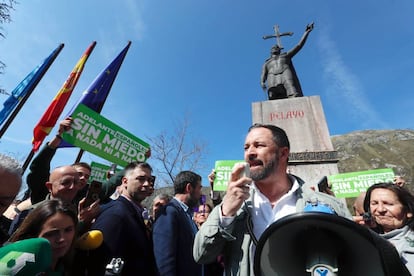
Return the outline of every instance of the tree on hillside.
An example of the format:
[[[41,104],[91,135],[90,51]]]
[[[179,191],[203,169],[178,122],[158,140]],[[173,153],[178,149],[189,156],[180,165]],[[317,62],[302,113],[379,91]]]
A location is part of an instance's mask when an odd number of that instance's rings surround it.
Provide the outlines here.
[[[1,1],[0,4],[0,37],[4,38],[5,36],[3,32],[3,28],[1,25],[5,23],[9,23],[11,20],[10,11],[14,9],[14,5],[17,4],[16,0],[9,0],[7,1]],[[5,66],[5,65],[0,59],[0,74],[2,74],[4,70]],[[5,93],[4,88],[3,90],[0,86],[0,93]]]
[[[177,123],[175,127],[171,128],[168,132],[164,131],[154,137],[148,139],[151,146],[151,156],[149,161],[152,165],[154,159],[154,169],[157,177],[156,186],[171,186],[175,177],[180,171],[185,170],[198,171],[204,168],[202,157],[206,154],[206,145],[200,140],[194,138],[190,141],[190,126],[188,118],[184,118],[181,122]]]

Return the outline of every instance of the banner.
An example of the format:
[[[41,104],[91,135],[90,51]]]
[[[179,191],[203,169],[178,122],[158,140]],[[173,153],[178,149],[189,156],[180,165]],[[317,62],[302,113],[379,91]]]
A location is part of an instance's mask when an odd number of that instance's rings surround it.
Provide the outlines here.
[[[368,188],[374,184],[382,182],[392,182],[394,177],[394,173],[392,169],[387,168],[385,169],[379,169],[346,173],[332,175],[328,177],[328,181],[331,186],[331,190],[335,193],[336,198],[342,198],[357,197],[361,192],[365,192]]]
[[[101,182],[102,183],[107,180],[107,172],[110,170],[111,166],[106,165],[92,161],[90,165],[91,167],[91,175],[88,182],[97,181]],[[123,170],[120,168],[116,168],[115,172],[116,171],[117,172]]]
[[[133,161],[145,161],[147,158],[145,154],[150,148],[149,144],[116,125],[96,112],[82,104],[80,104],[74,111],[72,115],[73,120],[70,131],[64,132],[62,136],[64,140],[73,145],[111,162],[125,167],[129,163]]]
[[[49,106],[33,130],[33,138],[32,142],[33,146],[33,151],[36,152],[39,148],[45,138],[50,132],[55,125],[58,119],[70,97],[80,77],[86,63],[96,44],[95,40],[87,49],[82,56],[78,62],[72,70],[69,76],[50,104]]]
[[[225,191],[227,190],[227,186],[230,179],[232,170],[234,165],[235,164],[239,162],[244,162],[244,160],[219,160],[215,162],[215,177],[216,175],[214,182],[214,191]]]

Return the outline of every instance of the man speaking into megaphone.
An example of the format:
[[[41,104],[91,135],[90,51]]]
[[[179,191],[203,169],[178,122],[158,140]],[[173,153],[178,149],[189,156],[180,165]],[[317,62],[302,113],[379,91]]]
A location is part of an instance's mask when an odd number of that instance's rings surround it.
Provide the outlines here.
[[[274,222],[288,215],[303,211],[306,205],[310,203],[337,215],[352,219],[351,215],[346,207],[337,199],[329,195],[314,191],[298,177],[287,173],[288,159],[290,148],[289,140],[284,130],[273,125],[255,124],[249,128],[244,145],[244,157],[246,164],[238,164],[233,169],[225,197],[220,205],[216,206],[197,234],[194,243],[194,257],[197,262],[207,264],[215,261],[218,255],[224,255],[226,275],[253,275],[253,262],[256,245],[263,232]],[[243,174],[246,165],[250,167],[250,177]]]

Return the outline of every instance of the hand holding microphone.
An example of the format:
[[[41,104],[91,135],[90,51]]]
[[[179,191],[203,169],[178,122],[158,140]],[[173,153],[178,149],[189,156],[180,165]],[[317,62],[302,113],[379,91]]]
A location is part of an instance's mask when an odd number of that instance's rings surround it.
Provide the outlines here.
[[[222,216],[234,216],[245,200],[249,198],[250,194],[250,185],[252,181],[250,177],[250,165],[246,162],[239,162],[234,165],[231,175],[230,181],[228,185],[226,195],[223,200],[222,209]]]

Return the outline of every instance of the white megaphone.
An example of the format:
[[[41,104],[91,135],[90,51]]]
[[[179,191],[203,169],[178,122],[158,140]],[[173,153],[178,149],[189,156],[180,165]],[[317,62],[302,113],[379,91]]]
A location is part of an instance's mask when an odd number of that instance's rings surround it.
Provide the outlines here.
[[[341,275],[386,276],[401,276],[410,275],[393,245],[371,230],[345,218],[332,214],[317,212],[304,212],[287,216],[274,223],[265,230],[258,242],[256,249],[254,261],[254,271],[256,276],[276,275],[281,276],[324,276]]]

